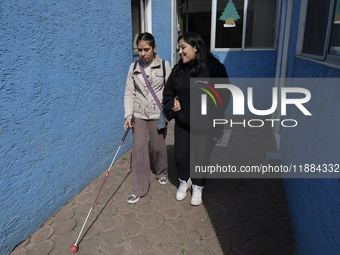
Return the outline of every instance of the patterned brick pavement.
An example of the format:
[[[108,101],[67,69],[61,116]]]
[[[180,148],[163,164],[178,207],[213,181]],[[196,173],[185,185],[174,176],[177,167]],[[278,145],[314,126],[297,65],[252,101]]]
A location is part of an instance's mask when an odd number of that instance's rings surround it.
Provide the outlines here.
[[[293,235],[287,210],[282,182],[280,179],[208,179],[204,191],[203,204],[199,206],[190,206],[190,195],[182,202],[176,202],[175,195],[179,183],[173,156],[173,122],[170,122],[168,130],[167,142],[169,162],[169,182],[165,185],[160,185],[152,173],[151,177],[150,190],[148,195],[135,204],[128,204],[126,200],[132,189],[132,177],[130,173],[130,151],[116,162],[107,179],[83,232],[81,240],[78,244],[79,250],[74,254],[85,255],[126,255],[142,254],[159,255],[193,254],[262,255],[281,255],[296,254]],[[12,251],[11,255],[58,255],[71,254],[70,248],[75,241],[106,172],[105,170],[100,177],[88,186],[34,233]],[[264,163],[266,152],[275,150],[270,126],[255,129],[245,128],[233,128],[228,146],[224,149],[227,156],[231,158],[232,164],[237,164],[246,158],[254,165]]]

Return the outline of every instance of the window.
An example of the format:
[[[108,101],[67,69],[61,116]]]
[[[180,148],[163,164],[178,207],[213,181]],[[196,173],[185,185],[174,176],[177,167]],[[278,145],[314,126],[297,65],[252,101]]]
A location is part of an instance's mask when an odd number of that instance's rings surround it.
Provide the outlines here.
[[[198,33],[202,38],[206,47],[209,49],[210,47],[211,22],[211,12],[212,0],[179,0],[178,7],[179,5],[178,12],[179,19],[178,23],[179,29],[179,34],[184,33],[189,31]]]
[[[307,57],[323,61],[334,62],[340,64],[340,15],[340,0],[326,0],[322,1],[314,0],[309,0],[304,2],[306,10],[304,31],[301,55]]]
[[[269,0],[213,0],[212,12],[212,16],[213,25],[216,26],[212,31],[212,50],[227,48],[238,48],[245,49],[249,48],[264,49],[275,49],[275,40],[277,27],[276,20],[278,10],[277,5],[277,1]]]
[[[278,0],[181,0],[179,4],[180,8],[179,14],[180,16],[180,29],[184,32],[190,31],[199,33],[202,37],[207,48],[213,50],[246,49],[274,49],[277,26]]]
[[[275,22],[277,5],[276,1],[270,0],[253,0],[248,2],[246,25],[246,30],[245,47],[248,48],[253,47],[274,48],[275,32]]]
[[[244,16],[244,0],[225,1],[219,0],[217,2],[217,15],[213,18],[216,23],[215,42],[215,48],[242,48],[242,43]]]
[[[132,25],[132,45],[133,51],[134,53],[138,53],[136,42],[136,40],[140,34],[146,32],[150,32],[151,34],[151,0],[132,0],[131,3]]]
[[[330,39],[329,52],[329,54],[339,56],[340,54],[340,0],[337,0],[335,5],[334,18],[332,19]]]

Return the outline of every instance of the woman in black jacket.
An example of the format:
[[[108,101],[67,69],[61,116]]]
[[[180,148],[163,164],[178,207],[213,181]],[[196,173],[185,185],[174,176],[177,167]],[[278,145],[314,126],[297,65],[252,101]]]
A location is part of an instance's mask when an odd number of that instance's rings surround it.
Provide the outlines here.
[[[180,180],[180,185],[176,194],[176,198],[179,202],[184,199],[188,190],[192,187],[192,192],[191,205],[200,205],[202,202],[202,192],[206,178],[190,178],[190,138],[193,145],[194,165],[199,166],[208,165],[210,156],[216,143],[224,130],[222,124],[212,132],[212,118],[224,118],[224,112],[229,102],[230,96],[230,91],[225,89],[222,91],[223,103],[223,107],[215,108],[208,106],[208,109],[213,109],[213,111],[208,112],[207,116],[202,116],[198,110],[201,102],[199,100],[193,102],[191,110],[190,103],[190,79],[195,77],[200,78],[228,78],[225,66],[208,51],[204,46],[202,38],[196,33],[189,32],[178,37],[179,50],[179,54],[181,58],[178,63],[173,69],[163,92],[164,108],[171,117],[175,119],[175,143],[174,148],[176,165]],[[192,118],[196,122],[190,124],[190,114]]]

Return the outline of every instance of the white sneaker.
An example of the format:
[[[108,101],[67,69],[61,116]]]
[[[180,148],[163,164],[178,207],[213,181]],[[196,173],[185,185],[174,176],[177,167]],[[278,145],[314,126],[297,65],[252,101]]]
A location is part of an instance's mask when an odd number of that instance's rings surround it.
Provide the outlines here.
[[[162,177],[158,179],[159,183],[163,185],[167,183],[168,181],[167,177]]]
[[[193,184],[192,186],[192,190],[191,205],[197,206],[201,204],[202,202],[202,193],[204,186],[198,186]]]
[[[180,183],[180,185],[177,191],[176,196],[176,200],[181,201],[186,197],[187,193],[187,192],[190,188],[192,184],[190,177],[189,180],[187,182],[183,180],[179,179]]]
[[[127,202],[131,204],[136,203],[139,201],[140,197],[133,194],[132,194],[128,197]]]

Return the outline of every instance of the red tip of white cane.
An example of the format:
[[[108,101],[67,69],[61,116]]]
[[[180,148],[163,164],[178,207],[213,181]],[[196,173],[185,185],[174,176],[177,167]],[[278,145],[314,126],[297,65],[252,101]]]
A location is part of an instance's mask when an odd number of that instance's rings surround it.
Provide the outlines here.
[[[73,253],[77,252],[78,248],[76,245],[72,245],[70,249],[72,253]]]

